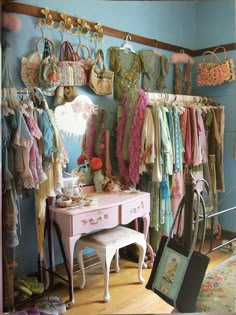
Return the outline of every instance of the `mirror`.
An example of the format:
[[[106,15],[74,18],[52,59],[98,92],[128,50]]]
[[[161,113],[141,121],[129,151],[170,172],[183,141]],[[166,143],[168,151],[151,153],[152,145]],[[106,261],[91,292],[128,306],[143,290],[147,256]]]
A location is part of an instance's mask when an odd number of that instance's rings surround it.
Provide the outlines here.
[[[93,104],[93,103],[89,97],[85,95],[78,95],[72,102],[68,102],[55,108],[55,117],[59,128],[62,133],[64,141],[65,146],[69,157],[69,163],[66,169],[67,173],[73,171],[71,170],[77,167],[77,159],[81,153],[82,147],[83,138],[85,134],[87,126],[88,121],[92,114],[98,112],[98,106]]]

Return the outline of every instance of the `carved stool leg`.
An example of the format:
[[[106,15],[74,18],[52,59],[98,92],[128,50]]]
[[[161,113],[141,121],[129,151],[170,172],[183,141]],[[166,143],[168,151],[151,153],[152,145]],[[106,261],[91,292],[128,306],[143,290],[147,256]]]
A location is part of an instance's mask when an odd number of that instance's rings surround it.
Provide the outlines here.
[[[116,250],[110,248],[108,249],[103,248],[105,249],[103,250],[101,249],[97,250],[97,254],[100,259],[102,263],[104,278],[104,302],[109,302],[110,298],[109,287],[109,282],[110,268],[111,262],[113,257],[116,252]]]
[[[81,275],[82,279],[79,287],[81,288],[79,289],[83,289],[85,285],[85,271],[84,267],[83,254],[85,247],[78,247],[77,252],[77,259],[81,273]]]
[[[116,250],[115,259],[115,272],[117,272],[117,274],[120,270],[119,263],[119,249]]]
[[[144,283],[145,280],[144,279],[142,276],[142,268],[144,261],[144,259],[146,251],[146,242],[143,238],[143,240],[139,240],[136,244],[138,246],[139,250],[139,254],[138,269],[138,275],[139,281],[140,283]]]

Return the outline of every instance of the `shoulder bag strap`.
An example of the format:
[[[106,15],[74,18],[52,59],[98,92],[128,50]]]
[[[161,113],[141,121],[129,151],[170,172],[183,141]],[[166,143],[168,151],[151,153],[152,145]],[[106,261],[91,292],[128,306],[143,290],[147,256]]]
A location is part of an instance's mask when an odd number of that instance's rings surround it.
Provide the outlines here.
[[[97,51],[94,64],[97,65],[98,65],[99,61],[100,56],[103,64],[103,71],[107,70],[106,69],[104,59],[104,55],[102,49],[98,49],[98,51]]]
[[[36,51],[39,52],[39,43],[44,40],[48,42],[48,44],[51,44],[52,52],[53,55],[55,55],[55,46],[53,42],[49,39],[44,37],[42,37],[38,39],[36,43]],[[50,51],[50,46],[49,49]]]
[[[219,49],[223,50],[224,56],[222,61],[225,62],[227,59],[227,53],[225,47],[221,46],[216,47],[213,51],[215,53],[219,50],[221,50]]]
[[[192,254],[195,248],[196,243],[198,234],[199,218],[199,211],[200,203],[204,201],[201,199],[199,191],[196,189],[194,189],[194,192],[197,196],[197,210],[195,222],[194,233],[190,250],[189,251],[188,257],[190,257]],[[166,242],[165,247],[167,247],[172,235],[174,226],[178,217],[180,221],[180,218],[184,207],[185,201],[185,196],[182,197],[182,198],[179,206],[173,223],[168,238]],[[179,223],[178,221],[178,225],[177,232],[178,234]],[[192,209],[191,210],[192,212]]]
[[[87,58],[83,58],[86,59],[92,59],[91,56],[91,52],[89,48],[85,45],[84,44],[80,44],[77,48],[77,50],[76,51],[79,58],[80,60],[81,58],[79,54],[79,50],[84,48],[85,49],[86,49],[88,54]]]
[[[213,63],[213,56],[217,62],[218,63],[220,64],[221,62],[217,55],[212,51],[205,51],[202,55],[202,59],[204,63],[207,63],[205,57],[205,55],[209,54],[211,56],[210,61],[210,63]]]
[[[73,48],[70,42],[66,41],[65,41],[61,44],[60,48],[60,52],[59,59],[61,61],[75,61],[74,52]],[[64,52],[63,54],[63,50],[64,48]]]

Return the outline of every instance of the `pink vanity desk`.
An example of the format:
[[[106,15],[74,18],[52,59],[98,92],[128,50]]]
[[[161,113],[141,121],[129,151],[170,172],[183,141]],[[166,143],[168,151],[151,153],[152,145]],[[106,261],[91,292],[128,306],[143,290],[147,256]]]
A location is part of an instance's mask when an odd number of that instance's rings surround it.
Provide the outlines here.
[[[67,302],[74,304],[73,272],[73,267],[74,249],[76,241],[81,237],[82,233],[88,233],[96,230],[110,228],[114,227],[120,224],[127,224],[137,218],[142,217],[144,228],[143,233],[147,239],[147,235],[150,221],[150,194],[145,192],[132,193],[123,192],[118,193],[90,193],[97,200],[97,204],[93,206],[88,206],[68,208],[60,208],[53,205],[49,207],[51,222],[56,223],[59,228],[61,238],[65,249],[69,271],[70,301]]]

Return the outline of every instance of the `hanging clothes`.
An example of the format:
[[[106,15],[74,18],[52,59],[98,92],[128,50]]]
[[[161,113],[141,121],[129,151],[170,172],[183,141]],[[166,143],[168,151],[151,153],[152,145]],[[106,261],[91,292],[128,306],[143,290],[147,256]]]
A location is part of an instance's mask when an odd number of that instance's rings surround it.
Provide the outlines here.
[[[144,114],[145,108],[148,104],[148,99],[146,94],[141,88],[135,93],[135,91],[131,91],[128,96],[123,99],[121,103],[120,116],[117,126],[116,130],[117,134],[117,138],[116,155],[117,156],[120,175],[125,178],[129,182],[131,182],[135,187],[138,182],[140,177],[139,170],[139,165],[141,150],[141,138],[142,128],[144,120]],[[134,106],[134,115],[131,117],[129,109]],[[134,93],[136,95],[134,98]]]
[[[114,74],[114,98],[121,101],[124,97],[126,95],[132,90],[137,90],[140,86],[140,82],[141,64],[141,60],[139,54],[127,50],[123,50],[118,47],[109,47],[110,61],[110,67]]]
[[[160,182],[162,179],[162,164],[163,164],[161,152],[161,141],[160,122],[160,114],[158,108],[155,106],[151,106],[151,110],[153,119],[154,127],[154,132],[155,140],[154,138],[155,155],[155,159],[153,164],[152,173],[152,182]]]
[[[187,63],[181,64],[177,63],[175,64],[174,65],[174,92],[175,94],[186,95],[191,95],[192,87],[192,65],[191,63]]]
[[[142,130],[141,135],[141,145],[140,154],[139,169],[139,173],[141,174],[147,171],[147,165],[150,164],[154,164],[155,158],[156,158],[155,147],[155,130],[154,123],[150,106],[146,106],[145,110],[144,111],[144,118]]]
[[[149,100],[149,105],[146,109],[150,108],[152,113],[153,123],[149,125],[154,129],[154,142],[155,158],[154,163],[143,165],[140,171],[149,173],[152,181],[151,198],[151,216],[150,227],[160,232],[168,233],[168,228],[176,212],[181,199],[184,193],[184,179],[185,169],[193,164],[193,175],[197,183],[197,188],[201,191],[206,205],[207,213],[217,208],[216,199],[216,193],[218,189],[222,189],[223,179],[221,175],[217,178],[217,166],[219,173],[222,168],[222,157],[224,114],[220,106],[211,105],[193,98],[189,98],[184,101],[182,96],[178,102],[178,96],[168,100],[167,95],[160,94],[160,98],[155,97],[156,93],[149,94],[155,96]],[[142,135],[145,137],[150,131],[147,130],[147,114],[145,116]],[[209,183],[210,193],[208,194],[202,182],[197,180],[204,178]],[[180,222],[179,234],[181,235],[183,231],[183,215]],[[145,143],[145,139],[141,139],[141,143]],[[150,187],[147,183],[146,187]]]
[[[169,63],[168,59],[165,55],[161,55],[161,54],[154,50],[144,50],[139,52],[142,62],[142,72],[141,87],[146,91],[152,91],[161,90],[166,88],[166,85],[165,80],[169,70]]]
[[[68,162],[63,145],[63,143],[60,132],[57,126],[55,117],[53,112],[49,108],[45,98],[42,93],[38,88],[35,94],[38,111],[38,120],[40,129],[43,135],[44,143],[43,153],[42,158],[45,172],[48,180],[39,184],[35,192],[36,214],[36,220],[37,238],[39,255],[41,260],[43,259],[44,255],[44,229],[45,223],[46,201],[47,197],[51,196],[54,197],[59,191],[60,187],[63,187],[62,171],[62,167]]]

